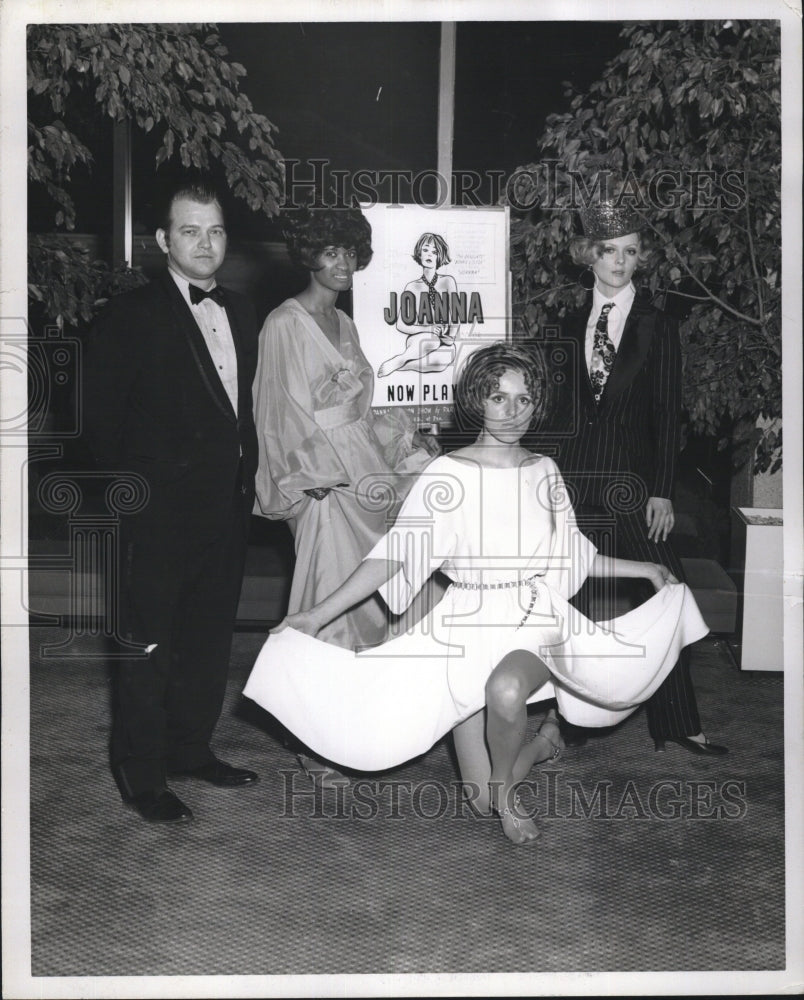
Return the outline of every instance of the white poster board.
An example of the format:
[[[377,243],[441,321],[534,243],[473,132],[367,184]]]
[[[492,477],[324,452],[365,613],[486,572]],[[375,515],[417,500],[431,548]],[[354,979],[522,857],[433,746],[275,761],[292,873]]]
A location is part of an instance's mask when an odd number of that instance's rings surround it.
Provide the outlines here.
[[[504,207],[478,208],[430,208],[418,206],[376,204],[362,208],[371,225],[374,256],[367,268],[355,274],[353,286],[353,310],[363,349],[375,372],[374,406],[379,409],[394,406],[416,407],[419,423],[445,423],[451,419],[457,374],[467,355],[481,345],[510,337],[508,209]]]

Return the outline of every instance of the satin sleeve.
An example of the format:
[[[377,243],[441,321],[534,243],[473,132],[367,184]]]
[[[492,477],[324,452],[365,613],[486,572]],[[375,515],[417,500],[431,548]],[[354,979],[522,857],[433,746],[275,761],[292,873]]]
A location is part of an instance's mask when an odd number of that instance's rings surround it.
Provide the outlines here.
[[[549,504],[552,509],[553,527],[547,571],[545,575],[545,584],[567,600],[575,594],[587,579],[598,549],[578,527],[575,514],[565,482],[557,465],[551,458],[545,458],[546,472],[537,492],[537,502]]]
[[[432,574],[447,563],[457,550],[460,529],[456,518],[462,496],[460,481],[443,467],[437,458],[414,482],[391,529],[374,546],[364,559],[394,560],[401,563],[400,570],[380,589],[380,593],[390,610],[397,615],[403,613]]]
[[[372,413],[371,420],[374,432],[381,446],[386,464],[395,471],[401,473],[421,472],[429,463],[433,456],[423,448],[414,443],[414,436],[418,427],[412,412],[396,407],[380,413]]]
[[[321,367],[321,360],[311,351],[309,335],[292,314],[281,307],[268,317],[260,334],[257,368],[253,389],[255,423],[258,437],[259,461],[256,479],[256,497],[254,513],[273,519],[289,519],[305,499],[304,490],[316,487],[333,487],[348,480],[347,474],[330,440],[315,420],[311,382],[314,372]]]
[[[358,332],[353,320],[345,314],[341,314],[341,319],[351,342],[351,352],[361,372],[365,374],[365,390],[361,398],[363,414],[371,426],[387,466],[395,472],[402,474],[420,473],[429,463],[433,456],[425,449],[414,443],[414,436],[418,428],[413,412],[401,407],[390,407],[378,413],[371,405],[374,387],[373,371],[362,349]]]

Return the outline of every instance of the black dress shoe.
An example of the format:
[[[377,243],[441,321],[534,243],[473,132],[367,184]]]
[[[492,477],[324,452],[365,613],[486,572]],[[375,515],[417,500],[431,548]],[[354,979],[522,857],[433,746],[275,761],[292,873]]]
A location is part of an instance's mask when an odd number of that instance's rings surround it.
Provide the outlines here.
[[[163,788],[142,793],[129,800],[129,804],[139,813],[141,817],[149,822],[158,823],[182,823],[189,822],[193,817],[191,810],[171,791]]]
[[[259,778],[257,774],[250,770],[235,767],[218,760],[214,760],[195,768],[189,769],[173,770],[169,772],[171,776],[185,778],[195,778],[212,784],[219,787],[237,787],[257,782]]]
[[[711,743],[706,738],[704,742],[700,742],[689,737],[665,737],[664,739],[655,739],[655,750],[658,752],[664,752],[666,743],[674,743],[693,754],[712,756],[722,756],[728,754],[728,748],[723,746]]]
[[[571,724],[560,718],[559,721],[559,727],[564,746],[568,748],[583,747],[588,741],[588,735],[585,729]]]
[[[588,733],[586,728],[577,726],[567,721],[561,714],[557,712],[557,716],[560,734],[565,748],[583,747],[588,740]]]

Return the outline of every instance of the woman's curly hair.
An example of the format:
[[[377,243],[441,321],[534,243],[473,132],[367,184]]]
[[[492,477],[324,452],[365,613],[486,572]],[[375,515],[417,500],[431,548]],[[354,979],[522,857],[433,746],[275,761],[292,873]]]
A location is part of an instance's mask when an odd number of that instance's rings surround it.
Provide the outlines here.
[[[570,245],[570,254],[574,263],[586,267],[591,267],[602,256],[606,241],[594,240],[584,236],[578,236],[573,239]],[[639,232],[640,246],[637,258],[637,268],[645,268],[652,260],[652,248],[645,234]]]
[[[496,342],[472,352],[461,369],[456,390],[457,409],[462,423],[480,427],[483,423],[484,403],[499,387],[501,377],[506,371],[513,370],[521,373],[534,404],[534,411],[531,426],[542,421],[548,412],[552,401],[551,384],[541,349],[535,342]]]
[[[358,208],[300,208],[285,220],[284,235],[287,243],[289,255],[293,263],[309,271],[318,270],[317,258],[325,248],[331,246],[355,249],[357,256],[357,270],[365,269],[372,257],[371,236],[371,225]]]

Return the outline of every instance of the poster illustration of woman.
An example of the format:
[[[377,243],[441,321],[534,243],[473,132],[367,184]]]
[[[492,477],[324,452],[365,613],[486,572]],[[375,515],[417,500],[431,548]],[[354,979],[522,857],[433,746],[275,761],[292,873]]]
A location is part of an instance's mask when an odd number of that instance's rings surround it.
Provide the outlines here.
[[[450,321],[450,297],[457,292],[457,283],[452,275],[439,273],[438,268],[450,263],[449,248],[443,237],[434,232],[425,232],[418,238],[412,257],[422,268],[421,277],[407,283],[401,297],[396,329],[406,336],[406,344],[402,352],[382,362],[377,371],[378,377],[383,378],[397,371],[438,372],[447,369],[455,360],[455,341],[461,325]]]

